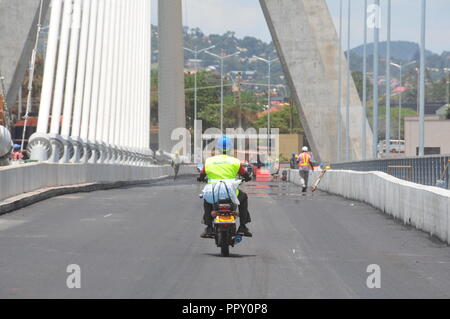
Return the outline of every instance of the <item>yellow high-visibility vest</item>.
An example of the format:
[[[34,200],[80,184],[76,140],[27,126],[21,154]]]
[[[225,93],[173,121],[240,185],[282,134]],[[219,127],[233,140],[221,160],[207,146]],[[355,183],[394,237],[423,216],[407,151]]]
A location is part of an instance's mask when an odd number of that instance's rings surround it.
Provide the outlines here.
[[[209,180],[234,179],[238,176],[241,164],[239,159],[226,155],[218,155],[220,156],[215,156],[207,159],[205,163],[205,172],[207,175]]]
[[[310,166],[310,158],[311,158],[309,154],[307,153],[302,153],[301,155],[300,153],[300,157],[299,166],[301,167],[305,167]]]

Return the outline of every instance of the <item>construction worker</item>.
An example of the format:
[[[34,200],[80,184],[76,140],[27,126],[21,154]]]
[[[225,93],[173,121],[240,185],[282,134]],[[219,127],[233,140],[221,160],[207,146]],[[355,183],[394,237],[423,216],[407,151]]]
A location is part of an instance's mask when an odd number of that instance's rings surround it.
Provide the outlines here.
[[[290,160],[290,168],[292,169],[296,169],[297,165],[297,158],[299,157],[295,156],[298,154],[294,152],[293,151],[292,156]]]
[[[23,153],[21,151],[21,146],[17,144],[14,144],[13,148],[12,159],[14,161],[18,161],[23,159]]]
[[[244,165],[241,164],[240,160],[226,154],[232,151],[232,142],[230,138],[226,136],[223,136],[218,139],[216,148],[223,154],[208,158],[202,171],[197,179],[200,182],[204,182],[207,176],[209,180],[219,180],[234,179],[238,176],[242,176],[246,182],[252,180]],[[250,214],[248,210],[248,197],[246,193],[239,189],[237,197],[240,203],[239,207],[240,223],[237,233],[242,236],[253,237],[246,225],[251,222]],[[204,202],[204,214],[203,221],[207,226],[204,232],[201,236],[203,238],[210,238],[214,236],[213,221],[211,214],[214,206],[205,201]]]
[[[298,160],[299,172],[301,179],[302,192],[304,193],[307,192],[308,182],[309,176],[311,169],[313,172],[314,168],[312,161],[312,156],[308,151],[308,147],[304,146],[302,149],[302,153],[298,155]]]
[[[172,168],[174,168],[174,180],[176,179],[178,174],[181,163],[181,160],[179,156],[179,152],[177,152],[175,153],[175,157],[172,161]]]

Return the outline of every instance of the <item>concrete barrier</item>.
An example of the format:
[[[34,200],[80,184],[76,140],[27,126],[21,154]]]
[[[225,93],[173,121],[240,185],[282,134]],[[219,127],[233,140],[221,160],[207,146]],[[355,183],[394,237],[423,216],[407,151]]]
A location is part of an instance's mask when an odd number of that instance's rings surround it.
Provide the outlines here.
[[[436,187],[421,185],[399,179],[382,172],[363,172],[339,170],[331,170],[326,173],[319,186],[319,190],[342,196],[349,199],[363,202],[368,204],[395,218],[402,220],[405,224],[411,225],[432,235],[449,244],[450,244],[450,211],[449,207],[450,201],[450,191]],[[290,174],[290,181],[296,184],[300,184],[300,179],[298,171],[292,170]],[[317,180],[319,172],[313,172],[309,184],[311,185]]]
[[[173,170],[169,165],[161,166],[144,166],[146,167],[102,164],[64,164],[42,163],[32,163],[34,164],[19,165],[0,168],[0,214],[12,211],[12,210],[26,206],[34,202],[65,193],[71,193],[79,191],[92,191],[98,189],[105,189],[133,184],[137,184],[167,177],[173,176]],[[180,169],[180,175],[195,174],[196,170],[194,166],[183,165]]]

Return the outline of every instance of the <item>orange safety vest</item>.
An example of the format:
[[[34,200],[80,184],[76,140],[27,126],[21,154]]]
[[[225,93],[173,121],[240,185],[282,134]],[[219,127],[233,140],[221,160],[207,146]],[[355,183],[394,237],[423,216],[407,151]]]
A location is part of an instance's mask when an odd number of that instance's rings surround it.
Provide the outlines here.
[[[310,166],[310,160],[311,158],[309,154],[307,153],[304,153],[300,154],[299,166],[302,167],[306,167]]]

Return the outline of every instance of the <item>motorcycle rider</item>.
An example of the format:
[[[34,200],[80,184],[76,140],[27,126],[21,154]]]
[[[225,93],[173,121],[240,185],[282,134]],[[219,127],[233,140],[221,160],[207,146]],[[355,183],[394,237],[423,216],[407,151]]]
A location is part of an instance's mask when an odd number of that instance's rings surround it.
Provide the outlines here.
[[[197,179],[200,182],[205,181],[206,177],[209,179],[214,180],[235,179],[238,175],[243,177],[246,182],[250,181],[251,178],[244,165],[241,164],[239,159],[226,155],[232,151],[232,141],[228,136],[223,136],[218,139],[216,148],[221,151],[222,155],[214,156],[207,159],[203,169]],[[246,225],[251,222],[250,214],[248,210],[248,197],[246,193],[239,189],[237,197],[240,203],[239,207],[240,225],[237,231],[237,234],[248,237],[253,237]],[[204,212],[203,221],[207,226],[204,232],[201,236],[203,238],[210,238],[214,236],[213,221],[211,214],[214,206],[205,201],[204,202]]]

